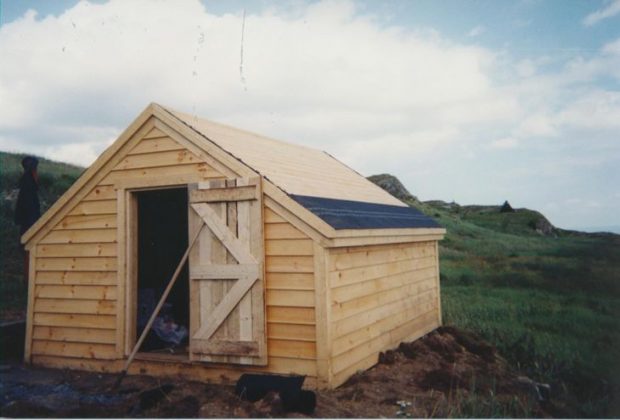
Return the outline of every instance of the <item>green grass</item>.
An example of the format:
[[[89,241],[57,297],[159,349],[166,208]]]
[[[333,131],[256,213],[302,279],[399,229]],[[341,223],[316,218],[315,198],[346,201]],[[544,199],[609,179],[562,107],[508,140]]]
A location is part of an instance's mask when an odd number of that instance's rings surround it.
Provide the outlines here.
[[[620,235],[588,235],[554,229],[549,235],[540,235],[535,229],[540,214],[528,210],[512,213],[457,207],[449,210],[423,203],[424,211],[436,217],[449,231],[440,248],[440,263],[442,303],[444,323],[477,332],[497,347],[502,355],[518,370],[538,381],[551,384],[555,396],[568,404],[571,412],[581,416],[596,417],[620,414],[611,410],[611,398],[617,398],[620,381]]]

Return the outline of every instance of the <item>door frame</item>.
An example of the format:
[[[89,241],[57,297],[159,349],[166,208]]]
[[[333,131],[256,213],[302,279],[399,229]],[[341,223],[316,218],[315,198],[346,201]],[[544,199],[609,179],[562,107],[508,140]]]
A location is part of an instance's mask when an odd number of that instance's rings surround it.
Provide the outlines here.
[[[140,186],[138,181],[137,186],[123,186],[117,188],[117,268],[118,272],[117,285],[118,290],[116,351],[119,358],[126,358],[131,352],[137,341],[137,324],[138,248],[138,205],[137,192],[183,188],[188,189],[188,184],[184,183],[167,184],[154,186]]]

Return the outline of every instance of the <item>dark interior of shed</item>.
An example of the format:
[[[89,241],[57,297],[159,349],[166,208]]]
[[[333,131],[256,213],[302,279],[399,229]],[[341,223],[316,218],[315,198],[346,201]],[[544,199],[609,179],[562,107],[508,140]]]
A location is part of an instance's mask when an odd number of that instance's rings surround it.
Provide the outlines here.
[[[138,274],[137,339],[141,334],[181,259],[188,245],[188,208],[186,187],[136,192],[138,224]],[[155,351],[165,349],[183,349],[187,347],[189,324],[189,299],[188,268],[186,263],[140,350],[145,351]]]

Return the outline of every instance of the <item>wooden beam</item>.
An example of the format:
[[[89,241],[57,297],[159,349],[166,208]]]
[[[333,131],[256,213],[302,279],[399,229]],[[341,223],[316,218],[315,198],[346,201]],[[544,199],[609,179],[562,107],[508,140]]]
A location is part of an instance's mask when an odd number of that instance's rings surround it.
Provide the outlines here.
[[[196,352],[209,355],[216,354],[224,354],[236,356],[250,356],[258,354],[259,348],[258,342],[254,341],[234,341],[212,340],[195,340],[193,348]]]
[[[257,264],[204,264],[202,265],[195,265],[190,268],[190,278],[195,280],[208,279],[206,280],[215,279],[238,279],[244,277],[258,277],[259,276]]]
[[[438,325],[441,326],[442,324],[442,314],[441,295],[440,280],[439,251],[438,246],[438,242],[435,242],[435,269],[437,296],[437,307]]]
[[[29,268],[28,279],[27,314],[26,323],[24,358],[25,363],[30,363],[32,355],[32,343],[33,337],[34,315],[35,294],[36,276],[36,260],[37,252],[35,247],[30,250],[28,265]]]
[[[327,259],[329,255],[325,249],[315,242],[314,247],[314,276],[315,280],[314,287],[315,291],[316,341],[317,379],[321,387],[329,387],[333,377],[332,366],[332,337],[331,328],[332,324],[331,317],[331,291],[328,283],[327,270]]]
[[[249,186],[245,187],[237,187],[229,189],[228,188],[210,189],[206,190],[200,189],[190,191],[190,195],[189,199],[190,203],[201,203],[224,202],[234,202],[250,200],[257,200],[257,190],[255,186]]]
[[[200,216],[215,235],[240,264],[252,263],[257,265],[257,261],[247,248],[247,245],[239,241],[217,214],[208,204],[192,204],[191,206]]]
[[[206,322],[203,322],[201,326],[195,334],[194,337],[205,339],[211,337],[234,308],[253,285],[257,281],[257,277],[246,277],[238,280],[217,306],[210,314]]]
[[[127,230],[127,192],[123,189],[118,189],[116,197],[117,207],[117,274],[117,287],[119,298],[117,303],[116,324],[116,353],[119,358],[123,356],[123,352],[125,339],[125,333],[126,300],[127,256]]]

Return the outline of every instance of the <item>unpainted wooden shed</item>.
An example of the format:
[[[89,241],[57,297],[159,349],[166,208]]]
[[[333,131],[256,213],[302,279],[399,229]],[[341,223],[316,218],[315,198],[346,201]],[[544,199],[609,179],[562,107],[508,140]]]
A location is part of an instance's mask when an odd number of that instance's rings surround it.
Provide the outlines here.
[[[437,243],[446,232],[431,219],[410,208],[325,152],[270,139],[151,104],[21,239],[30,253],[30,269],[25,360],[41,366],[112,372],[120,370],[137,339],[144,284],[158,291],[170,278],[170,270],[193,238],[198,237],[190,253],[188,268],[179,283],[175,299],[176,319],[184,319],[189,329],[189,346],[173,354],[153,351],[140,352],[129,372],[181,376],[204,380],[236,379],[244,371],[307,375],[309,384],[321,388],[338,386],[351,375],[376,363],[380,352],[424,335],[441,324]]]

